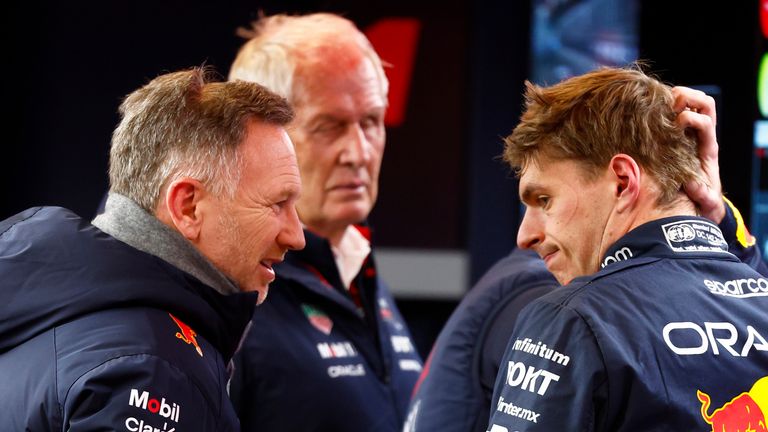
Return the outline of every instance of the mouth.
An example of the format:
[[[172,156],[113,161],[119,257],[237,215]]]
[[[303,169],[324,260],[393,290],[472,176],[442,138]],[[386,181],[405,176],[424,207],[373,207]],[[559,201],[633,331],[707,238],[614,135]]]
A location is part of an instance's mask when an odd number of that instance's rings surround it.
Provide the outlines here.
[[[354,180],[350,181],[336,184],[331,187],[330,190],[348,191],[361,190],[367,186],[365,182],[361,180]]]
[[[544,261],[548,269],[549,268],[550,268],[552,260],[553,260],[558,251],[559,250],[554,250],[544,253],[540,254],[541,257]]]
[[[259,263],[266,271],[269,277],[269,281],[267,282],[271,282],[274,281],[275,277],[275,273],[273,267],[273,265],[278,263],[282,261],[283,260],[277,259],[266,259],[259,262]]]

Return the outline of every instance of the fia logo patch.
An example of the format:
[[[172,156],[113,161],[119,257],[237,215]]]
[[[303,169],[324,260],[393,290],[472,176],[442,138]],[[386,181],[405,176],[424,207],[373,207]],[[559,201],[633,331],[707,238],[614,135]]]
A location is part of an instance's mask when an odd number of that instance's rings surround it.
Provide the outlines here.
[[[678,253],[694,252],[713,252],[728,253],[728,247],[718,227],[705,221],[695,220],[684,220],[666,224],[661,226],[664,235],[671,250]]]

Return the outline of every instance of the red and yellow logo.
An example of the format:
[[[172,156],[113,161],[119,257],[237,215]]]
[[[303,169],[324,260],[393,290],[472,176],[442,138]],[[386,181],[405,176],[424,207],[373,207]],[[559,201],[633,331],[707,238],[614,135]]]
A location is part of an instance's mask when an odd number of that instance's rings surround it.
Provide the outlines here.
[[[710,395],[697,390],[697,396],[702,405],[701,414],[705,422],[712,426],[712,432],[768,432],[767,422],[768,406],[768,375],[757,381],[748,392],[743,392],[719,408],[715,409],[712,414],[706,414],[710,407]]]
[[[198,354],[202,357],[203,353],[201,349],[196,340],[197,333],[190,327],[177,318],[173,315],[169,313],[170,316],[180,329],[180,332],[176,332],[175,336],[180,339],[187,344],[194,345]]]

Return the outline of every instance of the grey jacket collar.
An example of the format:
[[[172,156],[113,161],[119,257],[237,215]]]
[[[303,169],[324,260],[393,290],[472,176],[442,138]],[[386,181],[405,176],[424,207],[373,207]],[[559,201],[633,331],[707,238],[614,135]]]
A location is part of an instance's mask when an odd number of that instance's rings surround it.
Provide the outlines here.
[[[168,227],[155,217],[147,212],[132,200],[122,195],[110,192],[107,199],[104,213],[99,215],[91,223],[104,232],[121,241],[137,249],[160,258],[191,275],[223,294],[227,295],[239,292],[235,284],[220,271],[206,258],[186,239],[182,235]]]

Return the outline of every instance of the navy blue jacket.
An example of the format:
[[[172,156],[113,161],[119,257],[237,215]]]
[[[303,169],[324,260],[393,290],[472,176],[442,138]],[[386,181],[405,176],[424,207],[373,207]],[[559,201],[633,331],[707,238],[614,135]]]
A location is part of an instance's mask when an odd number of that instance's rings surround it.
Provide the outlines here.
[[[545,264],[534,252],[517,249],[494,265],[467,294],[446,323],[434,345],[412,397],[405,431],[445,431],[468,432],[486,430],[490,401],[500,362],[519,311],[532,300],[548,292],[559,284],[546,268]]]
[[[269,296],[253,317],[252,328],[235,358],[235,371],[230,386],[230,393],[244,431],[290,431],[379,432],[400,430],[411,391],[421,369],[421,361],[411,341],[410,334],[387,288],[377,276],[370,256],[354,282],[360,293],[360,310],[342,287],[329,242],[305,230],[306,249],[287,253],[285,262],[276,266],[277,280],[271,284]]]
[[[647,223],[626,234],[606,252],[600,272],[580,278],[532,302],[521,312],[504,356],[493,395],[489,431],[496,432],[547,430],[602,431],[655,431],[746,430],[754,427],[766,411],[768,390],[768,280],[727,251],[728,245],[716,226],[699,217],[671,217]]]
[[[407,432],[440,430],[446,432],[486,431],[491,399],[498,369],[519,311],[532,300],[560,286],[535,253],[516,250],[491,268],[467,294],[451,316],[436,341],[413,395],[405,428]],[[739,212],[728,203],[726,216],[719,225],[729,243],[729,250],[766,276],[768,271],[759,251],[745,227]]]
[[[253,294],[225,296],[164,261],[118,241],[67,210],[53,207],[32,208],[0,223],[0,414],[0,431],[83,431],[106,430],[135,431],[237,431],[238,421],[226,395],[227,365],[254,310],[256,298]]]

